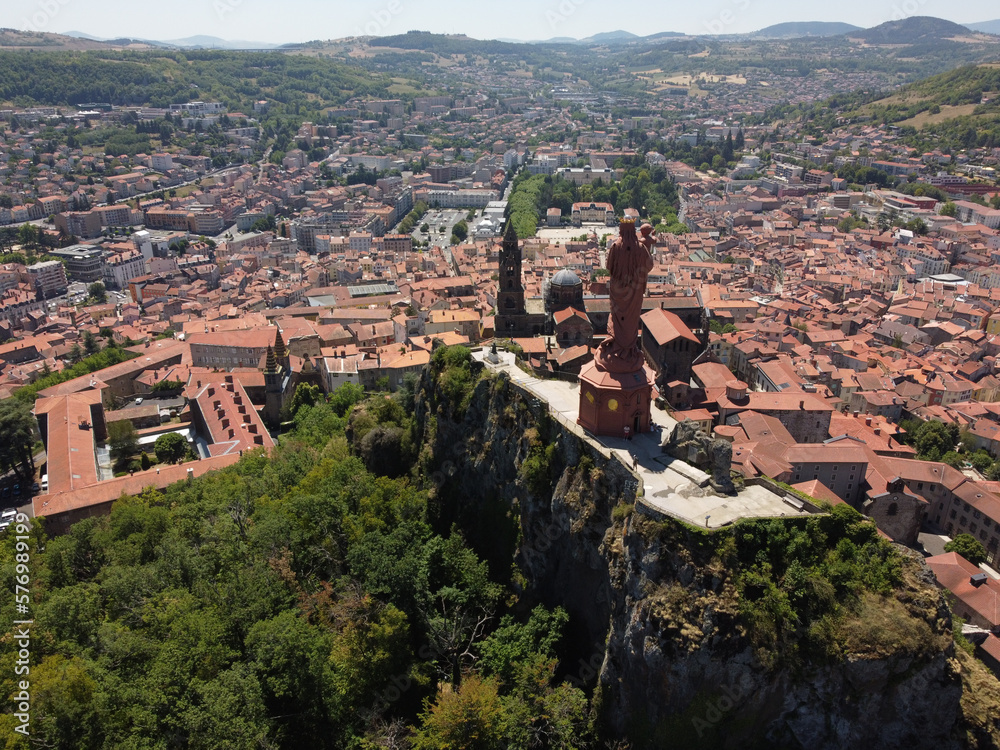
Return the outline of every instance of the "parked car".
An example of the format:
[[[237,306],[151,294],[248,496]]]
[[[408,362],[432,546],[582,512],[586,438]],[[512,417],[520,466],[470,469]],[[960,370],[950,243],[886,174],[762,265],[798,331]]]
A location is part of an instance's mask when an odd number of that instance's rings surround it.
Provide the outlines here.
[[[14,496],[19,496],[21,492],[21,488],[19,483],[15,483],[13,486],[13,491],[12,491]]]
[[[9,521],[13,519],[17,514],[17,510],[13,508],[9,508],[4,510],[0,514],[0,521]]]
[[[36,494],[40,492],[41,488],[39,483],[35,481],[32,485],[31,490],[32,494]]]
[[[0,492],[0,498],[5,499],[10,498],[11,490],[9,486],[4,486]]]

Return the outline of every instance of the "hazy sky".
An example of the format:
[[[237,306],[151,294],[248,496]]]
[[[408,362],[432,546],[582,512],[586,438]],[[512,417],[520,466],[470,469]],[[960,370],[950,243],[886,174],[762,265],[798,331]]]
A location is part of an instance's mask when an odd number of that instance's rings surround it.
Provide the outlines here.
[[[841,21],[867,27],[913,15],[937,16],[961,23],[979,22],[1000,18],[1000,8],[995,0],[846,0],[836,3],[804,2],[800,0],[705,0],[701,1],[575,0],[432,0],[282,0],[173,0],[164,3],[129,0],[4,0],[3,26],[56,32],[77,31],[100,37],[126,36],[155,39],[174,39],[203,34],[222,38],[282,43],[360,35],[386,35],[417,29],[443,33],[464,33],[477,38],[545,39],[557,36],[585,37],[603,31],[622,29],[643,35],[665,30],[694,34],[750,32],[783,21]]]

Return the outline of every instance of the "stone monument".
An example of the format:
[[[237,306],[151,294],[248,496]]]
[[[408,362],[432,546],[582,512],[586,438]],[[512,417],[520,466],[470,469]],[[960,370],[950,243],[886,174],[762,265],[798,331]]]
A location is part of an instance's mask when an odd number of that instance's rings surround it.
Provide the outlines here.
[[[653,266],[652,249],[655,244],[651,225],[643,225],[638,234],[633,220],[620,220],[619,235],[608,250],[606,265],[609,272],[610,308],[607,337],[598,348],[594,361],[584,366],[580,375],[580,399],[578,423],[593,434],[624,438],[627,426],[632,434],[650,431],[651,425],[650,412],[655,374],[645,363],[638,341],[639,323],[648,275]]]

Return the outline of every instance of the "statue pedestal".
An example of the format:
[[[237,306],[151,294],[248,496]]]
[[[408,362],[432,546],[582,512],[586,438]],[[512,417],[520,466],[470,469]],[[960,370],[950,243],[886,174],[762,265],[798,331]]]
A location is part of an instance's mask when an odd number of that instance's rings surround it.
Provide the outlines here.
[[[595,435],[624,438],[626,425],[633,434],[648,432],[651,428],[651,404],[655,374],[647,365],[634,372],[622,374],[606,372],[598,369],[595,363],[591,362],[584,366],[579,376],[580,396],[578,424]]]

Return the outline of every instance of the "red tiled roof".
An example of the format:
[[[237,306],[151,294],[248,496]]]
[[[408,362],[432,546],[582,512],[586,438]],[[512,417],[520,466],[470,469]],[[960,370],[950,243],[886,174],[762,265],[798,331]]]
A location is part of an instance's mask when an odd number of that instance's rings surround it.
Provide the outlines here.
[[[641,319],[657,343],[661,345],[680,338],[689,340],[696,344],[700,343],[698,339],[676,314],[657,307],[643,314]]]
[[[942,586],[948,589],[963,603],[981,616],[993,627],[1000,626],[1000,583],[986,575],[986,580],[978,585],[972,583],[971,577],[982,573],[979,567],[970,562],[956,552],[950,552],[928,558],[926,562],[933,572]]]

